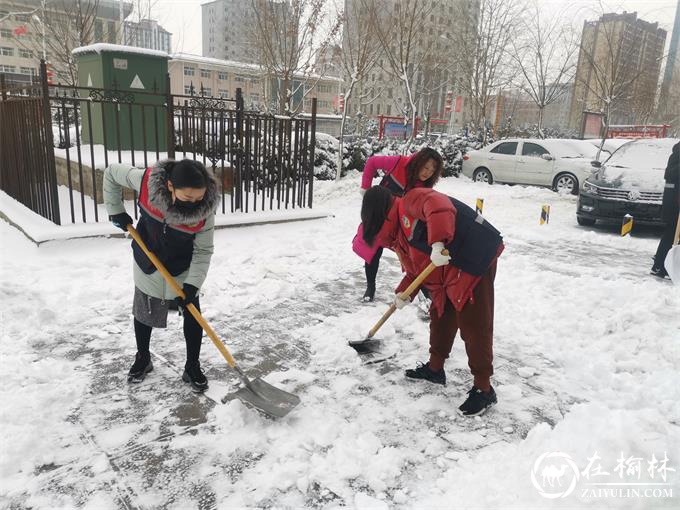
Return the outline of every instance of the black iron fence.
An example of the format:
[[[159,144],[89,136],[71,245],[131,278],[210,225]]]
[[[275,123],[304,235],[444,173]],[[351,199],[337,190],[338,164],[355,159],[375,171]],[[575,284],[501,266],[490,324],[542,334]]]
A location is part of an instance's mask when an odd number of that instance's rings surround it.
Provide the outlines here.
[[[162,92],[156,83],[150,91],[110,89],[48,84],[45,66],[42,62],[39,82],[15,87],[6,87],[0,74],[1,99],[0,104],[0,188],[39,214],[59,224],[63,222],[80,223],[106,220],[102,191],[103,170],[114,162],[146,167],[165,158],[188,158],[201,161],[221,184],[222,194],[221,213],[312,207],[316,109],[316,99],[312,101],[311,119],[299,119],[245,111],[240,88],[233,99],[207,97],[202,90],[185,95],[171,95],[168,75]],[[137,213],[136,196],[128,193],[127,198],[133,200],[135,217]]]

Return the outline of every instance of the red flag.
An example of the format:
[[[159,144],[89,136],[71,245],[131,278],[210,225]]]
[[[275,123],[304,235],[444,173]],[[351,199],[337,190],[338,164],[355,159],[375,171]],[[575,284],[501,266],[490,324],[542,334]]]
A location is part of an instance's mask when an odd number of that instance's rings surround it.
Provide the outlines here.
[[[13,30],[13,34],[16,36],[20,36],[26,34],[28,31],[26,27],[24,26],[19,26]]]

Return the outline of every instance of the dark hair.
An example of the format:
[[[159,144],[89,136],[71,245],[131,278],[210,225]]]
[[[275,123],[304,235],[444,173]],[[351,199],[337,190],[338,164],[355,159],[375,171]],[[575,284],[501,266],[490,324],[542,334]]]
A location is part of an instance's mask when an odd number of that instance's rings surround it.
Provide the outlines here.
[[[407,165],[407,189],[413,189],[419,180],[418,174],[421,169],[426,165],[429,160],[435,161],[435,171],[430,178],[423,182],[423,187],[432,188],[437,183],[443,172],[443,160],[440,154],[435,150],[429,147],[425,147],[413,155]]]
[[[363,198],[361,213],[361,218],[363,226],[363,240],[370,246],[372,246],[386,219],[392,205],[393,196],[389,189],[383,186],[374,186],[367,190]]]
[[[167,161],[164,165],[168,176],[168,180],[173,184],[174,188],[206,188],[209,181],[208,173],[203,164],[197,161],[188,159],[184,159],[179,161]]]

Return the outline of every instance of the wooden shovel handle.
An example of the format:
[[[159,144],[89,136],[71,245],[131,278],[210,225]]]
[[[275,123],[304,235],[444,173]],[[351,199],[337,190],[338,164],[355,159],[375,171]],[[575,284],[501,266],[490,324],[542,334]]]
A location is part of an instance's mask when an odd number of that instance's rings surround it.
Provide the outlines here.
[[[135,228],[131,224],[127,226],[127,230],[164,278],[178,296],[184,299],[185,294],[174,278],[167,270],[159,259],[148,248]],[[236,368],[235,360],[222,342],[194,305],[190,303],[186,308],[201,326],[207,334],[228,363],[230,367]]]
[[[399,294],[400,299],[410,299],[411,294],[420,287],[422,283],[437,267],[431,262],[410,285],[406,290]],[[390,317],[396,309],[396,306],[393,302],[381,318],[369,332],[367,339],[372,338],[382,326]],[[446,249],[442,251],[442,255],[447,255],[450,253]]]

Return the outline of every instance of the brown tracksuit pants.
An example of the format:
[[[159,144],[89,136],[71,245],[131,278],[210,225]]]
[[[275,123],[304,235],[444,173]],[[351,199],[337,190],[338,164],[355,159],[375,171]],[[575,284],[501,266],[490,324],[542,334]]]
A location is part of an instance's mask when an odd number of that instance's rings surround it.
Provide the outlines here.
[[[478,283],[473,292],[474,303],[469,301],[460,312],[456,311],[452,303],[447,298],[443,314],[435,318],[435,312],[431,307],[430,314],[430,368],[435,371],[443,368],[445,360],[449,357],[457,331],[460,330],[462,338],[465,344],[469,367],[474,377],[474,385],[483,391],[488,391],[490,387],[490,378],[493,373],[493,328],[494,306],[494,282],[496,271],[496,261],[494,261]]]

